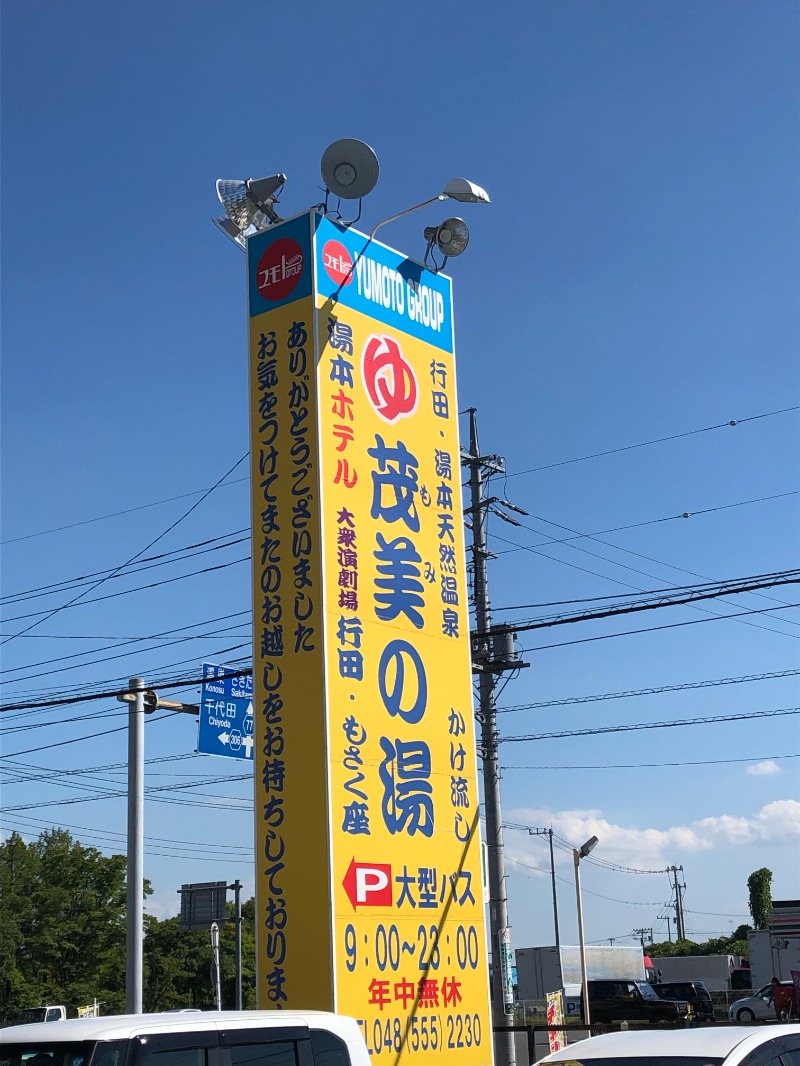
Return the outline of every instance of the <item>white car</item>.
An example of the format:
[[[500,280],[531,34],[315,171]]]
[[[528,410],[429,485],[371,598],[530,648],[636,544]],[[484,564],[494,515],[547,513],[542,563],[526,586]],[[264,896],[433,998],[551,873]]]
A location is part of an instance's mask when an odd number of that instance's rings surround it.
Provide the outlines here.
[[[354,1019],[331,1013],[269,1010],[265,1011],[188,1012],[113,1016],[22,1025],[0,1030],[0,1066],[370,1066],[370,1059],[358,1024]]]
[[[776,1019],[776,1014],[773,1001],[773,992],[772,985],[768,984],[749,996],[735,1001],[729,1006],[729,1018],[741,1022],[748,1022],[759,1020]]]
[[[568,1063],[572,1066],[700,1066],[800,1066],[800,1024],[777,1024],[757,1028],[736,1026],[725,1028],[711,1027],[703,1029],[617,1032],[588,1038],[543,1058],[540,1063]]]

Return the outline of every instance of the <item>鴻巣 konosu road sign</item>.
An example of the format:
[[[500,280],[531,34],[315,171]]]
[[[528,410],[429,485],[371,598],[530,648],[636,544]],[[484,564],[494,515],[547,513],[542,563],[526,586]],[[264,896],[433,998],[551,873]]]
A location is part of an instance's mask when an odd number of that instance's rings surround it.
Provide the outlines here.
[[[204,663],[199,720],[197,749],[198,753],[216,755],[240,759],[253,759],[253,685],[252,676],[234,676],[237,672],[235,667]]]

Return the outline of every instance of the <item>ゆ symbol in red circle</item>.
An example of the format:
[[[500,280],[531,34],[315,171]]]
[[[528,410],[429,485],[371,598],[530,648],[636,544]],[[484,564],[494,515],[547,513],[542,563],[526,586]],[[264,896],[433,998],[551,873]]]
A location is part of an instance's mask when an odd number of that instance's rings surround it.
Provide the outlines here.
[[[362,374],[366,390],[373,407],[379,416],[390,423],[401,417],[413,415],[417,407],[418,389],[414,370],[404,356],[397,341],[392,336],[373,336],[368,339],[362,354]]]

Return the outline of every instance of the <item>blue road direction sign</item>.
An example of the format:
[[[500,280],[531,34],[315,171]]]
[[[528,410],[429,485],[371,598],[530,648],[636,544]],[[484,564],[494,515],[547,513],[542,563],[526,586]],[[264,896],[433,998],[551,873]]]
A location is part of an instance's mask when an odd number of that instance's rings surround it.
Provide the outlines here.
[[[217,664],[203,663],[197,750],[200,753],[240,759],[253,760],[253,676],[229,677],[236,672],[236,668]]]

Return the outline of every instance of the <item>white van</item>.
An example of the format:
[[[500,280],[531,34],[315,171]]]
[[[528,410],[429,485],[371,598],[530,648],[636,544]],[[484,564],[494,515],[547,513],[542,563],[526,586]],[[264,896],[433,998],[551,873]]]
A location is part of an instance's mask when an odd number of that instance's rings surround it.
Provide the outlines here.
[[[369,1056],[356,1020],[325,1012],[268,1011],[224,1012],[203,1012],[133,1015],[71,1020],[17,1026],[0,1031],[0,1066],[369,1066]]]

